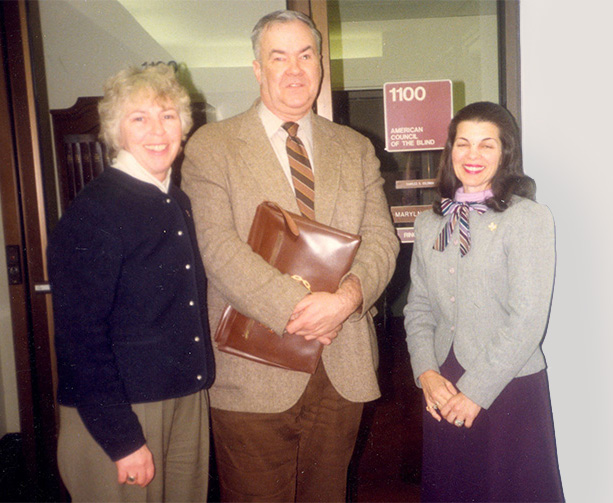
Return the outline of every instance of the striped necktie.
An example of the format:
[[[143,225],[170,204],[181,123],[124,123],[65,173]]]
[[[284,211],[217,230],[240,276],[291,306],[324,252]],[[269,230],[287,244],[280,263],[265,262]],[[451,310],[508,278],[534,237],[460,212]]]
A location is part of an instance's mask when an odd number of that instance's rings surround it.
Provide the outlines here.
[[[461,257],[464,257],[470,249],[471,243],[469,223],[469,211],[476,211],[480,214],[485,213],[489,208],[483,203],[461,203],[453,201],[448,198],[441,199],[441,211],[443,216],[452,215],[437,238],[432,249],[443,252],[445,249],[459,221],[460,247]]]
[[[313,220],[315,219],[314,202],[314,180],[313,171],[305,148],[303,143],[297,136],[298,124],[293,122],[286,122],[281,126],[289,133],[286,142],[286,146],[297,202],[301,213],[306,217]]]

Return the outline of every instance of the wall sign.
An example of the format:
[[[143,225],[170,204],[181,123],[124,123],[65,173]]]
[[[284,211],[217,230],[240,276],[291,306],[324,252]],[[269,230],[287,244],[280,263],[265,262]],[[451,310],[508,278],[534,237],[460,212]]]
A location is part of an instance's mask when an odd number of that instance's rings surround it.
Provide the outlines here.
[[[385,121],[386,150],[390,152],[418,151],[423,150],[440,150],[444,148],[449,123],[453,115],[452,90],[452,82],[448,80],[403,82],[385,83],[383,88]]]

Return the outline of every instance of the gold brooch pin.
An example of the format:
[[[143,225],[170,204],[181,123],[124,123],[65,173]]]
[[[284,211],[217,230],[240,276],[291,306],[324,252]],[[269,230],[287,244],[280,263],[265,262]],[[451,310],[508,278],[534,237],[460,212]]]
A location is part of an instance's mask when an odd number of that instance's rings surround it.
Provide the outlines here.
[[[496,230],[498,225],[493,222],[491,222],[488,227],[491,232],[492,230],[492,232]]]

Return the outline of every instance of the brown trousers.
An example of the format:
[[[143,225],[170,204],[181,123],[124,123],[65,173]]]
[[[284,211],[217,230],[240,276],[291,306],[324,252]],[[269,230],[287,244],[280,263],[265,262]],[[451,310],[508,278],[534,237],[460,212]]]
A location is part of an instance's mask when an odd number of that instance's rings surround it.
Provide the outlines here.
[[[207,500],[209,462],[209,413],[208,392],[202,391],[185,397],[157,402],[132,405],[132,409],[138,417],[144,432],[148,447],[152,453],[156,472],[154,478],[147,487],[118,483],[116,466],[86,430],[76,408],[60,406],[60,429],[58,443],[58,460],[61,476],[74,502],[203,502]]]
[[[282,413],[248,413],[211,409],[212,427],[219,476],[222,501],[233,502],[247,501],[262,502],[345,502],[347,471],[356,440],[364,404],[350,402],[339,395],[330,382],[321,362],[316,372],[311,378],[303,395],[293,407]]]

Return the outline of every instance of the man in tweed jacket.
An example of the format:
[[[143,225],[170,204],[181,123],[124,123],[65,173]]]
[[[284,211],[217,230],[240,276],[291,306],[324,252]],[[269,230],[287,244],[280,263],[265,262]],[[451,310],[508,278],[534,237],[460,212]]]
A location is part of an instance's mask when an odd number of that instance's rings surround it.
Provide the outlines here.
[[[377,348],[371,310],[393,273],[399,245],[390,220],[377,160],[370,141],[351,129],[327,121],[311,112],[321,81],[320,36],[309,18],[293,11],[278,11],[262,18],[254,28],[255,74],[260,86],[260,97],[249,111],[230,119],[200,128],[188,143],[182,172],[184,189],[191,197],[202,256],[209,276],[209,315],[213,332],[216,328],[223,309],[228,303],[244,314],[272,328],[280,336],[286,331],[319,340],[325,346],[320,366],[313,376],[263,365],[216,351],[217,381],[211,390],[212,420],[222,499],[236,501],[344,501],[347,469],[357,435],[363,404],[380,396],[376,376]],[[334,294],[316,293],[309,295],[302,285],[268,265],[245,244],[257,205],[269,199],[290,211],[299,213],[291,180],[285,146],[286,133],[280,125],[288,121],[296,122],[313,167],[315,182],[315,218],[319,222],[362,236],[362,242],[350,271]]]

